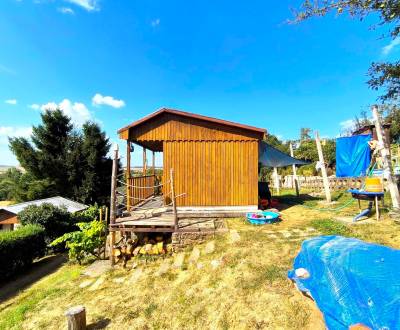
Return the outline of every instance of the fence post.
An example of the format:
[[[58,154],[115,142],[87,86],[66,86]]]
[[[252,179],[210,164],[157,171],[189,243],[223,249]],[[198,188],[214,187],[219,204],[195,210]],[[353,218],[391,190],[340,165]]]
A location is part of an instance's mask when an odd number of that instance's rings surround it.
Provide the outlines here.
[[[299,195],[299,187],[297,175],[296,170],[296,166],[294,163],[292,166],[293,175],[293,179],[296,193],[297,198]],[[289,148],[290,146],[290,151],[291,157],[294,157],[294,155],[292,143],[290,143]]]
[[[324,158],[322,150],[321,142],[320,141],[319,134],[316,130],[315,135],[315,139],[317,147],[319,159],[321,166],[321,170],[323,182],[325,193],[326,199],[328,203],[331,203],[331,195],[329,186],[329,182],[325,166]]]
[[[174,185],[174,172],[172,167],[170,170],[170,177],[171,193],[172,205],[173,209],[174,223],[174,228],[176,232],[178,229],[178,220],[176,204],[176,199]]]
[[[381,146],[380,152],[383,160],[384,175],[386,174],[387,178],[388,186],[391,196],[393,209],[399,209],[400,205],[400,197],[397,184],[393,176],[392,170],[392,166],[390,154],[390,150],[388,147],[383,134],[381,125],[380,118],[378,111],[378,108],[375,104],[372,108],[373,118],[375,123],[375,127],[377,135],[378,141]]]
[[[118,156],[118,146],[119,145],[115,144],[114,149],[114,155],[112,169],[111,189],[110,208],[110,224],[114,224],[116,219],[116,196],[117,178]],[[114,260],[113,249],[115,242],[115,232],[111,230],[110,237],[110,260],[112,267],[114,264]]]
[[[280,184],[279,179],[278,172],[276,167],[275,166],[273,170],[274,176],[275,186],[277,193],[277,195],[280,195]]]

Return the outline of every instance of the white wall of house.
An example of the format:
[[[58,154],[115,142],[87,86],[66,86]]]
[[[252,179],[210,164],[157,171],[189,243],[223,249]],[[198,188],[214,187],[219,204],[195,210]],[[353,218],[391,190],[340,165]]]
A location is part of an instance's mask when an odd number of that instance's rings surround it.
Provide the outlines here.
[[[16,229],[14,227],[15,225],[11,224],[2,224],[4,225],[0,225],[0,231],[11,231]],[[16,226],[19,226],[19,224],[16,225]]]

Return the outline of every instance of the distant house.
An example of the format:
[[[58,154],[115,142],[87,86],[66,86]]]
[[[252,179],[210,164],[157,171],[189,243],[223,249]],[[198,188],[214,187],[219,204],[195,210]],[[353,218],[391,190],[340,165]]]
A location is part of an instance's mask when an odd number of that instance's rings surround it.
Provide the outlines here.
[[[378,139],[377,136],[375,125],[371,124],[372,125],[365,125],[359,128],[352,133],[352,135],[364,135],[371,134],[373,139],[376,140]],[[391,145],[391,137],[390,132],[391,124],[387,123],[382,125],[383,131],[383,133],[385,137],[387,145]]]
[[[31,205],[35,205],[39,206],[45,203],[53,205],[57,207],[65,207],[69,213],[74,213],[85,210],[88,206],[84,204],[78,203],[63,197],[58,196],[54,197],[26,202],[0,208],[0,230],[13,230],[17,228],[20,224],[18,220],[18,214],[27,207]]]

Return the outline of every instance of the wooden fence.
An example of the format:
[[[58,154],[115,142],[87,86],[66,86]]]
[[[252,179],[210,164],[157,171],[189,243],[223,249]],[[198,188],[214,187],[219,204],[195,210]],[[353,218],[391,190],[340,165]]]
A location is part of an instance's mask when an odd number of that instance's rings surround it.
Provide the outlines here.
[[[333,191],[337,190],[352,189],[358,189],[362,187],[364,183],[365,177],[350,177],[342,178],[332,177],[328,177],[330,189]],[[300,188],[305,188],[315,190],[323,190],[323,181],[322,177],[316,176],[298,176],[298,180]],[[280,187],[284,188],[293,189],[295,188],[294,184],[293,175],[288,175],[284,177],[280,177]],[[384,187],[386,191],[386,180],[384,180]]]
[[[142,202],[146,199],[154,195],[155,193],[156,175],[147,175],[145,176],[139,176],[128,178],[127,183],[128,183],[127,188],[128,197],[130,206],[134,206]]]

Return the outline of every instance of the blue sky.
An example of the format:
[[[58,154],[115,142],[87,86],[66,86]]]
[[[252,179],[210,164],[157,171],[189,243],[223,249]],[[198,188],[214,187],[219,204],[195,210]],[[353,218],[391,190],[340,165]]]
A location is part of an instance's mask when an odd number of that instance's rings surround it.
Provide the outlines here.
[[[376,101],[377,94],[368,89],[366,72],[372,61],[397,58],[399,54],[398,43],[381,37],[383,30],[370,31],[369,24],[375,20],[371,18],[361,22],[347,17],[314,19],[295,25],[285,24],[286,20],[293,17],[290,8],[297,7],[301,1],[275,1],[273,5],[267,1],[221,1],[51,0],[1,0],[0,5],[0,164],[17,164],[16,159],[8,149],[6,136],[28,136],[31,126],[39,123],[41,108],[61,106],[77,125],[88,119],[98,121],[113,141],[118,141],[116,130],[161,107],[170,107],[261,127],[285,139],[297,139],[301,127],[309,127],[320,131],[321,136],[335,137],[354,116]],[[141,155],[137,151],[134,156],[134,165],[140,165]]]

